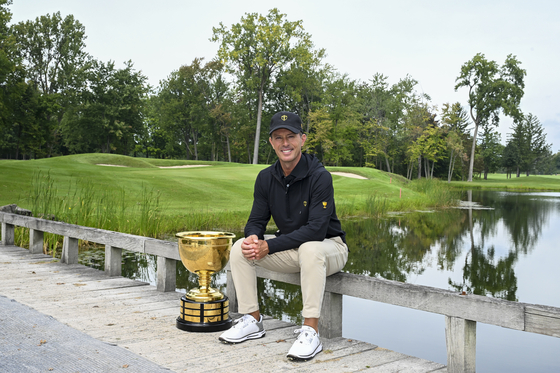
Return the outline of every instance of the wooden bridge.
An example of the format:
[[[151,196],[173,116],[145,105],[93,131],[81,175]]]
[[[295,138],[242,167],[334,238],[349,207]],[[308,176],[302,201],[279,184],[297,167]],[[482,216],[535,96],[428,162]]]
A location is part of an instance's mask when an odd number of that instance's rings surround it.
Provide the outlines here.
[[[217,343],[218,333],[186,333],[175,328],[175,319],[178,315],[180,294],[175,291],[175,261],[180,260],[176,243],[1,212],[2,244],[0,248],[0,294],[32,307],[100,340],[116,344],[174,371],[273,371],[284,370],[307,371],[349,371],[368,370],[383,372],[401,371],[428,372],[475,372],[476,358],[476,323],[480,322],[560,338],[560,308],[514,302],[473,295],[465,295],[441,289],[343,273],[328,277],[320,326],[325,351],[309,363],[293,363],[284,358],[293,338],[294,325],[269,318],[265,322],[267,336],[261,340],[230,346]],[[405,355],[366,343],[342,338],[342,294],[445,315],[448,366]],[[157,287],[120,277],[122,249],[157,255]],[[105,245],[105,272],[78,265],[78,239]],[[44,231],[64,236],[61,262],[43,254],[43,237]],[[30,250],[14,247],[14,230],[16,226],[29,228]],[[258,276],[299,285],[299,276],[276,273],[260,269]],[[235,289],[229,271],[227,289],[232,311],[236,310]]]

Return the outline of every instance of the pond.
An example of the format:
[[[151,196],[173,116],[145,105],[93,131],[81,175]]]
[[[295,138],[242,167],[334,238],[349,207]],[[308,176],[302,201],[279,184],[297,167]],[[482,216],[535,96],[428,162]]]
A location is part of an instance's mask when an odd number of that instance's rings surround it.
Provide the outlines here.
[[[433,212],[423,212],[395,215],[382,219],[362,219],[343,222],[350,250],[349,260],[344,270],[352,273],[517,301],[560,307],[560,251],[556,242],[560,225],[560,193],[524,193],[477,191],[464,193],[462,208]],[[343,337],[370,342],[386,348],[445,364],[446,358],[444,316],[344,296]],[[560,339],[477,323],[477,369],[481,372],[505,371],[510,372],[558,372],[560,368]],[[301,297],[299,287],[266,280],[259,280],[261,312],[289,321],[300,323]],[[128,253],[123,263],[123,276],[135,278],[155,284],[155,258]],[[185,291],[196,285],[196,278],[179,264],[177,268],[177,287]],[[81,262],[103,268],[103,251],[86,251],[81,254]],[[215,286],[225,291],[225,274],[215,275]]]

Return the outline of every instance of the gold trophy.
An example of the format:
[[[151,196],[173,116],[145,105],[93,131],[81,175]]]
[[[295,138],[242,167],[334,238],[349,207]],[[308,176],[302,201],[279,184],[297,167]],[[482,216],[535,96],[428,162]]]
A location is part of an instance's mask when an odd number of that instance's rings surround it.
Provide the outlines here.
[[[182,262],[189,271],[199,276],[199,288],[193,288],[181,298],[181,311],[176,324],[179,329],[192,332],[211,332],[227,330],[231,327],[232,321],[229,315],[229,300],[226,296],[217,290],[210,287],[211,275],[223,269],[228,262],[234,234],[226,232],[198,231],[177,233],[179,252]]]

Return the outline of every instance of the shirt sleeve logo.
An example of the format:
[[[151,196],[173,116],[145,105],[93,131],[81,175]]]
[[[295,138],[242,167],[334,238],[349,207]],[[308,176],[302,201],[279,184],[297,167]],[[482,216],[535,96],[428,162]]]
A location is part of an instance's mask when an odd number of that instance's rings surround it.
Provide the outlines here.
[[[326,210],[327,204],[327,202],[322,202],[324,210],[325,208]]]

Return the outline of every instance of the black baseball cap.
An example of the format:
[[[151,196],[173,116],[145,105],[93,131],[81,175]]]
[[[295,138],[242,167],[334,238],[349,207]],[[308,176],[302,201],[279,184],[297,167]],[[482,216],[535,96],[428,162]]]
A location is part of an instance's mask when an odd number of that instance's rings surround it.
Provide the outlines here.
[[[282,128],[287,129],[297,134],[303,132],[301,124],[302,124],[301,118],[297,114],[290,112],[286,111],[282,111],[277,113],[272,117],[270,125],[269,136],[274,131]]]

